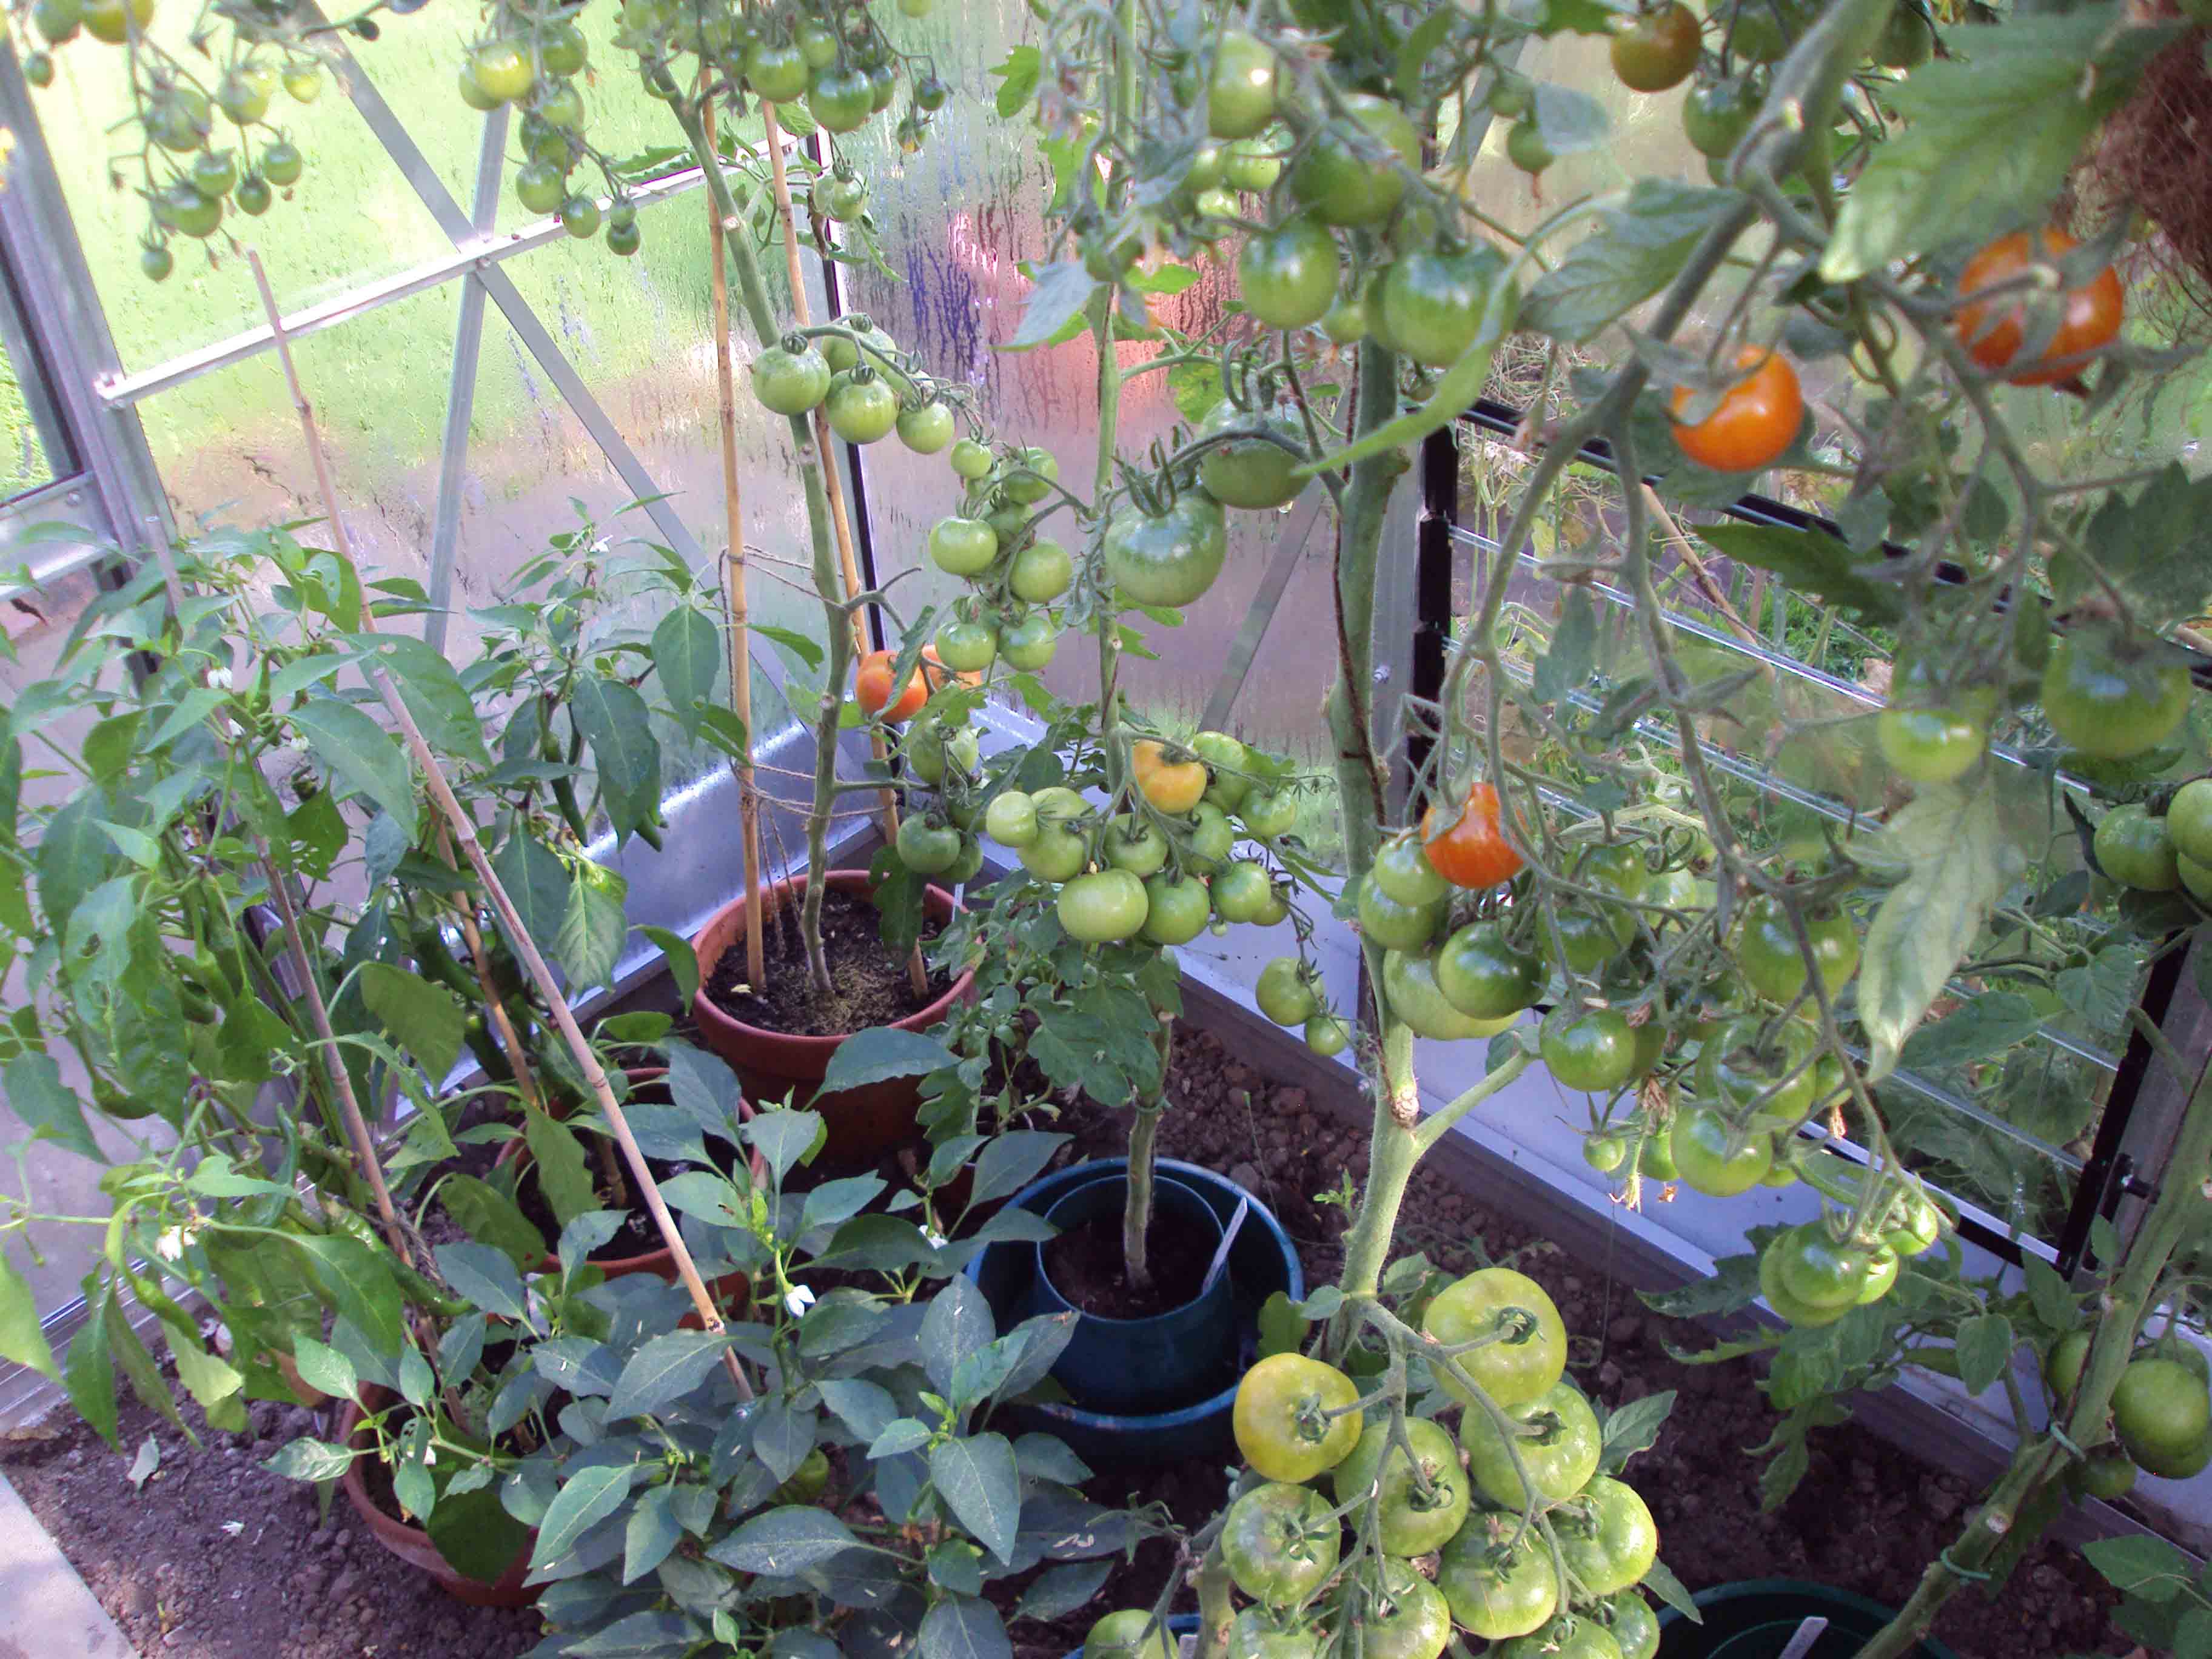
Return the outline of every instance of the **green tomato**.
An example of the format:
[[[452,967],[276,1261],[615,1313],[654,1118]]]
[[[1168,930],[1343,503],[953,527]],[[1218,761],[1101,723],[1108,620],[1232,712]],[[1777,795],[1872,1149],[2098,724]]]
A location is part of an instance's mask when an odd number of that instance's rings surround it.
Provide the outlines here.
[[[1231,1630],[1227,1659],[1317,1659],[1320,1635],[1309,1626],[1282,1626],[1274,1611],[1255,1605],[1239,1613]]]
[[[1971,770],[1983,755],[1986,742],[1986,728],[1954,708],[1889,708],[1883,709],[1876,718],[1877,745],[1885,760],[1899,775],[1916,783],[1934,785],[1953,782]]]
[[[1003,846],[1018,848],[1027,846],[1036,838],[1040,824],[1033,797],[1020,790],[1006,790],[994,797],[986,810],[984,823],[987,835]]]
[[[1316,1012],[1318,1002],[1314,985],[1303,960],[1295,955],[1273,958],[1262,969],[1255,984],[1255,1000],[1262,1015],[1279,1025],[1302,1024]]]
[[[588,240],[597,234],[601,223],[601,210],[597,203],[586,196],[572,195],[564,201],[560,210],[560,218],[568,234],[577,240]]]
[[[1217,869],[1229,854],[1237,837],[1226,813],[1212,801],[1204,800],[1188,814],[1190,828],[1183,842],[1183,856],[1191,867],[1203,873]]]
[[[1273,118],[1277,98],[1275,59],[1271,48],[1243,29],[1228,29],[1218,40],[1206,88],[1207,129],[1218,139],[1245,139],[1263,131]]]
[[[786,102],[798,100],[808,91],[812,67],[804,50],[794,42],[778,43],[763,38],[755,40],[745,50],[743,64],[744,80],[757,96],[769,102]]]
[[[198,149],[212,128],[212,115],[208,99],[194,87],[172,87],[158,94],[148,108],[143,120],[148,135],[162,148],[179,154]]]
[[[2172,891],[2181,884],[2179,854],[2173,843],[2166,819],[2151,816],[2143,805],[2130,804],[2112,807],[2098,824],[2093,843],[2097,863],[2106,874],[2127,886],[2145,891]]]
[[[898,395],[883,377],[857,368],[834,374],[824,403],[824,413],[831,430],[840,438],[850,443],[866,445],[881,440],[894,428],[899,410]]]
[[[1255,438],[1225,441],[1206,451],[1200,459],[1200,478],[1207,492],[1226,506],[1252,510],[1273,510],[1292,501],[1304,488],[1305,481],[1292,475],[1301,465],[1306,441],[1303,429],[1289,413],[1280,409],[1243,410],[1224,398],[1198,427],[1196,436],[1200,441],[1235,431],[1265,431],[1293,446],[1288,450],[1267,439]]]
[[[1559,1606],[1559,1587],[1548,1552],[1524,1539],[1520,1547],[1505,1553],[1517,1529],[1518,1517],[1477,1510],[1441,1551],[1435,1583],[1446,1601],[1454,1623],[1488,1642],[1499,1642],[1526,1635],[1543,1626]]]
[[[826,171],[817,177],[809,196],[812,210],[823,219],[840,222],[858,219],[865,212],[868,198],[867,183],[855,176]]]
[[[1452,884],[1433,868],[1418,833],[1407,832],[1392,836],[1377,849],[1370,872],[1370,878],[1389,897],[1405,905],[1435,904],[1451,896]]]
[[[833,133],[842,134],[858,131],[876,111],[876,88],[869,72],[862,69],[840,70],[834,67],[814,72],[806,96],[807,105],[817,125]]]
[[[260,121],[267,112],[276,82],[274,73],[257,74],[249,67],[227,74],[218,86],[216,100],[226,117],[237,125],[246,126]]]
[[[1417,1571],[1401,1560],[1385,1559],[1380,1576],[1380,1596],[1371,1594],[1365,1607],[1359,1650],[1363,1659],[1438,1659],[1450,1638],[1450,1613],[1442,1593]]]
[[[515,174],[514,187],[517,198],[523,209],[534,215],[550,215],[558,211],[566,197],[565,181],[558,167],[541,161],[528,161]]]
[[[1205,883],[1175,872],[1164,872],[1150,878],[1145,884],[1149,905],[1142,935],[1152,943],[1172,946],[1188,943],[1206,929],[1211,917],[1211,905]]]
[[[1050,617],[1042,611],[1025,616],[1001,632],[999,652],[1011,668],[1024,672],[1038,671],[1048,665],[1055,655],[1059,629]]]
[[[987,670],[997,658],[999,645],[998,629],[990,623],[983,620],[963,620],[955,617],[939,626],[933,637],[934,646],[943,664],[957,674]]]
[[[973,577],[988,569],[998,556],[1000,546],[997,533],[983,520],[954,515],[939,520],[930,531],[927,545],[930,560],[940,569],[955,576]]]
[[[1267,1607],[1292,1607],[1303,1601],[1334,1571],[1339,1559],[1340,1526],[1322,1496],[1309,1488],[1284,1482],[1270,1482],[1249,1491],[1230,1505],[1218,1544],[1231,1577],[1244,1594]]]
[[[2125,1368],[2112,1395],[2112,1413],[2118,1441],[2140,1468],[2165,1478],[2183,1478],[2170,1472],[2186,1464],[2212,1428],[2212,1400],[2204,1380],[2188,1366],[2168,1358],[2135,1358]]]
[[[1089,851],[1085,837],[1058,823],[1041,817],[1035,836],[1018,848],[1018,858],[1024,868],[1042,880],[1058,883],[1069,881],[1083,869]]]
[[[1133,604],[1181,607],[1193,603],[1212,586],[1226,557],[1226,520],[1220,504],[1200,490],[1185,491],[1161,514],[1149,514],[1133,506],[1115,516],[1109,526],[1103,544],[1105,571],[1109,582]]]
[[[1180,1645],[1162,1620],[1156,1627],[1151,1610],[1125,1609],[1106,1613],[1091,1626],[1081,1650],[1081,1659],[1176,1659]]]
[[[1238,140],[1228,146],[1224,160],[1224,174],[1229,185],[1242,191],[1264,192],[1273,189],[1283,169],[1284,148],[1263,136]]]
[[[1371,872],[1359,884],[1357,901],[1358,921],[1364,936],[1385,949],[1418,952],[1426,948],[1443,913],[1441,901],[1419,905],[1401,904],[1380,888]]]
[[[2093,644],[2068,635],[2054,642],[2042,679],[2040,696],[2045,713],[2061,739],[2074,749],[2101,759],[2125,759],[2155,747],[2174,732],[2187,713],[2191,687],[2187,669],[2150,651],[2123,655],[2101,652]]]
[[[1515,1270],[1491,1267],[1464,1276],[1431,1298],[1420,1324],[1425,1334],[1449,1347],[1482,1338],[1497,1338],[1457,1356],[1455,1363],[1500,1407],[1511,1407],[1539,1400],[1562,1379],[1566,1357],[1566,1331],[1555,1304],[1539,1284]],[[1439,1362],[1431,1366],[1440,1387],[1473,1410],[1483,1409],[1449,1369]]]
[[[79,0],[36,0],[31,14],[33,22],[39,33],[49,46],[63,45],[76,36],[83,21],[83,8]]]
[[[1514,167],[1534,177],[1547,170],[1556,158],[1544,139],[1540,127],[1532,116],[1516,120],[1506,134],[1506,155]]]
[[[1024,506],[1035,505],[1049,495],[1060,473],[1056,459],[1043,448],[1032,446],[1024,449],[1018,458],[1012,459],[1000,488],[1011,501]]]
[[[1433,1040],[1449,1041],[1492,1036],[1516,1023],[1513,1015],[1496,1019],[1475,1019],[1462,1013],[1443,997],[1437,981],[1434,959],[1431,955],[1392,950],[1384,954],[1383,991],[1389,1011],[1419,1036]]]
[[[190,183],[202,196],[213,199],[228,196],[237,180],[237,165],[234,155],[229,151],[202,151],[194,160],[190,171]]]
[[[1120,942],[1135,936],[1147,918],[1147,899],[1143,882],[1125,870],[1110,869],[1079,876],[1065,883],[1057,899],[1056,910],[1062,929],[1072,938],[1087,945]]]
[[[1409,1559],[1435,1552],[1458,1532],[1468,1513],[1471,1492],[1450,1434],[1430,1419],[1411,1416],[1405,1419],[1405,1446],[1392,1440],[1386,1422],[1370,1422],[1349,1455],[1332,1472],[1333,1489],[1339,1506],[1349,1504],[1376,1491],[1379,1545],[1386,1555]],[[1355,1528],[1364,1524],[1363,1513],[1355,1510],[1351,1518]]]
[[[157,224],[197,239],[212,235],[222,222],[223,210],[222,200],[205,198],[188,182],[179,180],[162,187],[152,197],[152,212]]]
[[[498,40],[479,43],[469,54],[466,69],[482,94],[502,104],[526,97],[537,78],[528,53],[514,40]]]
[[[820,353],[809,344],[799,344],[796,349],[782,346],[770,347],[753,361],[749,374],[755,397],[769,411],[788,416],[805,414],[823,401],[830,388],[832,373]]]
[[[1230,863],[1213,877],[1212,885],[1213,908],[1217,915],[1230,923],[1272,927],[1282,921],[1288,912],[1266,867],[1252,860],[1237,860]]]
[[[1695,1191],[1714,1196],[1735,1196],[1759,1183],[1772,1169],[1772,1141],[1768,1133],[1757,1129],[1739,1133],[1720,1113],[1708,1107],[1697,1107],[1678,1113],[1672,1124],[1669,1146],[1680,1180]]]
[[[1767,1248],[1777,1255],[1777,1275],[1782,1288],[1796,1301],[1818,1310],[1844,1309],[1858,1304],[1873,1264],[1870,1252],[1858,1245],[1837,1240],[1825,1222],[1803,1223],[1776,1238]]]
[[[1783,901],[1763,894],[1746,908],[1743,927],[1733,956],[1744,980],[1759,994],[1778,1003],[1790,1003],[1806,987],[1808,976]],[[1856,973],[1861,952],[1857,934],[1847,915],[1831,907],[1820,906],[1805,915],[1805,927],[1822,983],[1832,998]]]
[[[1495,922],[1478,921],[1462,927],[1451,934],[1437,953],[1435,974],[1438,989],[1449,1003],[1461,1013],[1479,1019],[1492,1019],[1515,1014],[1534,1005],[1543,990],[1546,977],[1542,963],[1534,957],[1514,950],[1507,942],[1502,927]]]
[[[1334,236],[1326,224],[1313,216],[1299,216],[1271,230],[1249,236],[1239,253],[1237,266],[1239,294],[1253,317],[1268,328],[1295,330],[1319,321],[1334,305],[1342,264]]]
[[[1250,787],[1251,753],[1243,743],[1227,733],[1206,731],[1196,733],[1189,745],[1192,750],[1208,767],[1208,783],[1204,799],[1226,812],[1239,810]]]
[[[1826,1309],[1801,1301],[1790,1292],[1782,1280],[1779,1271],[1784,1253],[1778,1247],[1784,1241],[1778,1239],[1761,1254],[1759,1273],[1761,1294],[1777,1314],[1792,1327],[1815,1328],[1833,1323],[1843,1317],[1855,1302]]]
[[[1534,1633],[1502,1644],[1497,1650],[1497,1659],[1621,1659],[1620,1650],[1603,1623],[1588,1615],[1560,1612]]]
[[[1640,1594],[1632,1588],[1606,1600],[1596,1610],[1596,1615],[1606,1625],[1623,1659],[1656,1659],[1661,1638],[1658,1620]]]
[[[1589,1133],[1584,1139],[1583,1154],[1586,1165],[1601,1173],[1612,1173],[1620,1170],[1626,1161],[1629,1142],[1622,1135],[1608,1132]]]
[[[1073,583],[1073,562],[1066,549],[1056,542],[1040,538],[1015,555],[1009,574],[1009,587],[1016,598],[1030,604],[1048,604],[1062,596]]]
[[[273,202],[273,192],[264,179],[257,173],[250,173],[238,182],[233,198],[241,210],[251,216],[258,216],[266,212]]]
[[[1795,1127],[1815,1103],[1819,1078],[1811,1062],[1815,1038],[1802,1022],[1788,1021],[1770,1033],[1765,1021],[1756,1016],[1742,1016],[1723,1022],[1704,1039],[1692,1075],[1696,1091],[1703,1101],[1739,1121],[1747,1115],[1770,1127]]]
[[[152,241],[141,248],[140,261],[142,274],[149,280],[157,283],[166,280],[174,270],[174,257],[165,244]]]
[[[1291,193],[1323,223],[1340,227],[1378,224],[1395,211],[1405,193],[1405,169],[1418,173],[1422,164],[1419,133],[1395,102],[1356,91],[1345,96],[1345,106],[1371,143],[1357,149],[1341,131],[1329,126],[1319,132],[1291,173]],[[1379,145],[1388,160],[1370,161],[1367,153]]]
[[[1459,1439],[1468,1454],[1469,1472],[1478,1489],[1494,1504],[1516,1512],[1526,1507],[1528,1486],[1547,1504],[1563,1504],[1581,1492],[1598,1469],[1602,1449],[1602,1431],[1588,1399],[1571,1382],[1562,1380],[1534,1399],[1503,1410],[1517,1429],[1510,1451],[1490,1412],[1471,1406],[1462,1413]],[[1515,1469],[1512,1453],[1517,1450],[1527,1485]]]
[[[1402,352],[1431,367],[1445,368],[1456,362],[1474,342],[1483,325],[1492,287],[1506,265],[1503,256],[1486,243],[1478,243],[1456,251],[1414,251],[1395,260],[1381,275],[1376,299],[1387,336]]]
[[[547,72],[564,78],[581,73],[587,60],[587,45],[583,33],[573,22],[562,21],[543,32],[538,43],[539,58]]]
[[[1165,867],[1170,850],[1165,836],[1154,825],[1125,813],[1114,820],[1103,844],[1107,861],[1115,868],[1126,870],[1141,878],[1152,876]]]
[[[1258,840],[1271,840],[1290,833],[1297,821],[1296,800],[1287,793],[1254,787],[1247,793],[1236,811],[1247,836]]]
[[[2201,866],[2212,866],[2212,779],[2197,778],[2183,784],[2172,799],[2165,817],[2168,833],[2178,854]]]
[[[909,813],[900,823],[895,842],[900,860],[908,869],[924,874],[939,874],[951,867],[961,852],[960,831],[938,819]]]
[[[1626,947],[1638,936],[1635,902],[1643,899],[1651,878],[1641,848],[1624,843],[1611,843],[1591,849],[1580,860],[1575,874],[1583,884],[1623,902],[1599,904],[1598,910],[1612,930],[1619,945]]]
[[[1351,1029],[1346,1021],[1334,1015],[1316,1014],[1305,1021],[1303,1034],[1308,1050],[1320,1058],[1331,1058],[1342,1052],[1351,1040]]]
[[[902,410],[896,422],[897,434],[908,450],[918,454],[933,454],[945,449],[953,441],[956,429],[955,416],[948,405],[933,400]]]
[[[1546,1066],[1562,1086],[1593,1093],[1607,1093],[1629,1080],[1635,1073],[1638,1047],[1632,1029],[1620,1011],[1607,1007],[1592,1008],[1578,1014],[1564,1003],[1546,1017],[1540,1031],[1540,1052]]]
[[[1707,157],[1719,159],[1729,155],[1747,131],[1757,112],[1758,100],[1741,80],[1724,80],[1697,84],[1685,99],[1682,112],[1683,127],[1692,148]]]
[[[264,176],[273,186],[287,187],[297,182],[303,172],[304,158],[295,146],[288,141],[279,140],[266,146],[262,152],[260,169]]]
[[[1590,1594],[1603,1598],[1628,1589],[1642,1580],[1656,1559],[1657,1530],[1644,1501],[1631,1486],[1601,1474],[1553,1520],[1565,1566]]]
[[[2182,886],[2203,905],[2212,907],[2212,866],[2201,864],[2192,858],[2177,854],[2177,873]]]
[[[1563,956],[1575,973],[1588,975],[1597,972],[1617,956],[1622,947],[1610,921],[1593,910],[1561,902],[1545,916],[1543,925],[1555,951]]]
[[[956,769],[965,775],[972,772],[979,757],[979,745],[975,732],[964,727],[948,732],[933,720],[917,723],[904,744],[908,768],[919,781],[932,787],[940,784],[948,769]]]
[[[973,483],[988,476],[994,464],[991,453],[987,447],[971,439],[963,438],[953,445],[948,458],[949,464],[957,475]]]

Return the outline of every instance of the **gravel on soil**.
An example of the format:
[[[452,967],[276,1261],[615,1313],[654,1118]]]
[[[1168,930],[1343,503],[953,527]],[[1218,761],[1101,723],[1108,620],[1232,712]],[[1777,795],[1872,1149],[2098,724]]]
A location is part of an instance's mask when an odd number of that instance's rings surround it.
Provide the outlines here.
[[[121,1414],[127,1455],[114,1457],[67,1410],[0,1447],[0,1466],[145,1659],[516,1659],[539,1639],[535,1613],[465,1607],[383,1551],[338,1498],[319,1516],[315,1490],[262,1470],[259,1462],[296,1435],[331,1431],[297,1407],[257,1404],[247,1434],[204,1433],[200,1449],[134,1401]],[[1898,1605],[1936,1552],[1949,1542],[1974,1493],[1850,1423],[1815,1434],[1808,1474],[1777,1515],[1760,1514],[1756,1463],[1746,1452],[1768,1437],[1775,1419],[1747,1364],[1686,1367],[1665,1346],[1700,1346],[1709,1339],[1698,1328],[1653,1316],[1599,1266],[1577,1261],[1495,1215],[1431,1167],[1417,1173],[1401,1216],[1399,1245],[1455,1271],[1509,1257],[1549,1291],[1576,1340],[1571,1376],[1607,1407],[1671,1388],[1679,1400],[1658,1443],[1629,1468],[1660,1526],[1662,1558],[1692,1589],[1750,1577],[1806,1577]],[[1222,1171],[1261,1196],[1297,1243],[1310,1285],[1334,1279],[1348,1211],[1320,1197],[1357,1189],[1365,1170],[1364,1138],[1297,1088],[1272,1083],[1202,1030],[1181,1035],[1161,1138],[1162,1153]],[[2075,1551],[2048,1543],[2022,1565],[2000,1597],[1955,1596],[1936,1630],[1962,1659],[2019,1659],[2127,1650],[2108,1622],[2114,1596]],[[1092,1608],[1052,1625],[1018,1624],[1011,1631],[1019,1659],[1056,1659],[1079,1645],[1091,1620],[1114,1606],[1150,1606],[1176,1564],[1171,1541],[1151,1540],[1115,1572]],[[1186,1529],[1204,1522],[1224,1495],[1228,1469],[1185,1464],[1094,1481],[1098,1502],[1162,1504]],[[1079,1101],[1053,1126],[1074,1136],[1058,1160],[1120,1155],[1127,1115]],[[159,1469],[134,1491],[128,1455],[150,1434],[161,1453]]]

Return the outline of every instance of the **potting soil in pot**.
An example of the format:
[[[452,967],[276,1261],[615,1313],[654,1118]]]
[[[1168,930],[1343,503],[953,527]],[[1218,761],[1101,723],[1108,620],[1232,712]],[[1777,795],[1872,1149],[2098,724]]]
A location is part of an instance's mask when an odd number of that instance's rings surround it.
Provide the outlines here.
[[[1121,1223],[1116,1216],[1100,1217],[1071,1228],[1042,1247],[1046,1269],[1054,1287],[1071,1304],[1088,1314],[1119,1320],[1148,1318],[1182,1307],[1197,1297],[1219,1236],[1208,1238],[1189,1218],[1164,1210],[1156,1212],[1146,1231],[1150,1283],[1141,1287],[1130,1283],[1126,1273]]]
[[[765,984],[750,985],[743,940],[735,941],[707,971],[705,994],[737,1021],[788,1036],[839,1036],[872,1026],[893,1024],[921,1011],[951,989],[952,975],[933,969],[924,994],[915,997],[904,958],[894,958],[880,940],[878,912],[866,899],[831,887],[823,895],[822,945],[838,999],[827,1006],[817,997],[809,978],[795,902],[773,915],[763,937]],[[943,923],[925,916],[921,933],[925,944],[942,931]]]

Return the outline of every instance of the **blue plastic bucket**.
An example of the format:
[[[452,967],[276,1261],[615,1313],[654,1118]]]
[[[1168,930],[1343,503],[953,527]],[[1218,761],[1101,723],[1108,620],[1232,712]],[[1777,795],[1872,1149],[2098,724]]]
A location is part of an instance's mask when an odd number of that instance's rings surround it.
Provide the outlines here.
[[[1662,1612],[1659,1659],[1778,1659],[1806,1618],[1822,1617],[1829,1625],[1809,1650],[1807,1659],[1850,1659],[1892,1619],[1893,1611],[1867,1598],[1809,1582],[1761,1579],[1719,1586],[1698,1594],[1693,1599],[1705,1620],[1698,1625],[1669,1608]],[[1912,1650],[1917,1659],[1956,1659],[1947,1647],[1925,1640]]]

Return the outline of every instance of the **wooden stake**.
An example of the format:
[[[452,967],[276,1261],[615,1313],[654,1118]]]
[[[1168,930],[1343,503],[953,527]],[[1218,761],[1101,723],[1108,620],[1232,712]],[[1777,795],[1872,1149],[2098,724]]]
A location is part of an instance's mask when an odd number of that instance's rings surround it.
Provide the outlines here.
[[[795,319],[801,327],[808,325],[810,308],[800,262],[793,208],[784,159],[781,134],[773,103],[761,103],[770,166],[773,196],[783,234]],[[854,544],[845,501],[842,475],[823,409],[817,405],[813,414],[815,436],[840,556],[846,599],[848,602],[861,591]],[[927,975],[918,940],[906,964],[913,993],[919,1000],[927,997]],[[882,827],[887,842],[895,841],[899,823],[895,792],[887,787],[879,795]],[[856,607],[849,617],[855,660],[866,655],[867,635],[861,611]],[[880,763],[886,759],[886,745],[881,727],[872,723],[870,737],[872,757]]]
[[[433,800],[488,896],[526,969],[547,1005],[605,1115],[706,1331],[720,1332],[726,1327],[605,1076],[568,1002],[487,858],[475,828],[386,670],[371,659],[362,663],[364,674],[382,700],[429,788]],[[272,291],[256,250],[246,254],[258,286],[274,340],[323,496],[337,550],[349,563],[352,558],[327,460],[310,406],[302,390]],[[733,1349],[725,1349],[722,1358],[742,1399],[750,1400],[753,1392]],[[364,631],[374,631],[374,618],[364,610]]]
[[[739,793],[740,830],[748,919],[745,937],[748,982],[758,992],[765,982],[763,896],[760,879],[760,840],[752,748],[753,732],[749,647],[749,624],[736,428],[734,376],[725,240],[711,191],[707,195],[722,469],[724,481],[726,549],[722,564],[732,708],[744,728],[743,756],[733,765]],[[714,146],[714,106],[710,99],[702,105],[702,118],[710,149]]]

